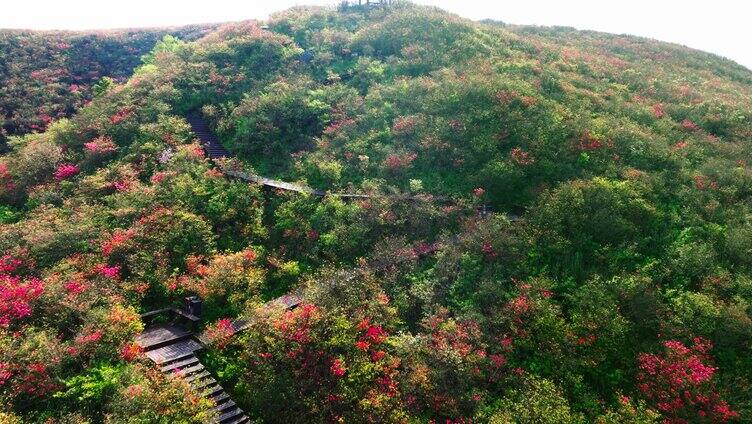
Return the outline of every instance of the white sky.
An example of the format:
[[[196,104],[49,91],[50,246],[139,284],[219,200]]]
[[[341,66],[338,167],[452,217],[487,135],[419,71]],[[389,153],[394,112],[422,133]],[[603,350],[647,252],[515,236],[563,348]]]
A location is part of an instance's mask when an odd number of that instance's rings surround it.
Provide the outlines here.
[[[678,43],[724,56],[752,69],[752,26],[749,22],[752,17],[752,3],[748,0],[715,0],[711,1],[679,0],[474,0],[415,0],[416,3],[431,4],[472,19],[490,18],[516,24],[562,25],[608,32],[632,34]],[[89,29],[162,26],[250,19],[264,19],[271,13],[299,4],[329,5],[338,3],[338,0],[268,0],[264,1],[242,0],[130,0],[111,1],[89,0],[0,0],[0,28],[53,29]]]

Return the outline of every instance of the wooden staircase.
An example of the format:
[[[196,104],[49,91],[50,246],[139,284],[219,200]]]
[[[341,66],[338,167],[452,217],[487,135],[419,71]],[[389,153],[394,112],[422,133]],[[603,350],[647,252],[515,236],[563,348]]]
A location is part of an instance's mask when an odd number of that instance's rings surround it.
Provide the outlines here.
[[[186,119],[191,126],[192,130],[199,139],[206,154],[211,159],[218,159],[232,156],[219,141],[216,135],[198,112],[187,114]]]
[[[217,380],[212,377],[210,373],[198,359],[196,352],[203,349],[203,345],[194,338],[193,333],[171,323],[155,325],[148,328],[136,338],[136,343],[143,349],[146,356],[159,367],[163,373],[174,375],[186,381],[194,391],[213,401],[216,405],[211,409],[216,415],[211,423],[228,424],[235,424],[248,423],[250,420],[242,409],[236,405]]]

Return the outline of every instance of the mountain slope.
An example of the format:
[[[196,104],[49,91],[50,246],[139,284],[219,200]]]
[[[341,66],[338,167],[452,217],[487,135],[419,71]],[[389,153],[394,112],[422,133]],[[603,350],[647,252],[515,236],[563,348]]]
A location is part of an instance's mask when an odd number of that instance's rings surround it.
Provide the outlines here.
[[[140,62],[140,57],[149,52],[160,39],[168,35],[192,41],[215,28],[216,24],[167,29],[127,30],[88,32],[72,32],[0,30],[0,114],[3,118],[0,142],[5,142],[7,136],[24,134],[33,131],[43,131],[52,120],[69,116],[92,97],[94,85],[106,76],[120,81],[128,77]]]
[[[275,15],[263,26],[255,22],[228,24],[195,41],[162,40],[126,82],[106,88],[70,118],[54,121],[44,133],[17,137],[0,163],[2,207],[0,236],[0,399],[12,415],[29,422],[204,422],[209,406],[178,381],[161,377],[140,360],[131,340],[144,326],[138,314],[193,294],[203,297],[208,348],[200,360],[243,410],[260,422],[676,422],[745,422],[752,417],[750,378],[752,374],[752,227],[750,153],[752,130],[752,72],[722,58],[656,41],[560,28],[536,28],[472,22],[436,9],[400,3],[386,8],[294,8]],[[371,193],[375,196],[352,201],[267,189],[228,178],[204,155],[185,117],[200,112],[235,158],[223,164],[324,190]],[[300,292],[304,303],[292,311],[258,309],[260,303],[292,290]],[[404,201],[407,193],[445,196],[451,201]],[[233,336],[230,318],[247,317],[248,331]],[[499,213],[480,217],[475,209],[484,204]]]

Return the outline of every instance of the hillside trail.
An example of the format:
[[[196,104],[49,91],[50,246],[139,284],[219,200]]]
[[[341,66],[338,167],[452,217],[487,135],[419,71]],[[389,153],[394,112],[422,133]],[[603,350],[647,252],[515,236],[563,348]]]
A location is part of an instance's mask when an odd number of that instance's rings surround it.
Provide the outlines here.
[[[210,344],[210,338],[205,331],[198,334],[191,330],[200,319],[186,306],[185,308],[169,307],[143,314],[142,319],[150,321],[165,314],[170,318],[165,322],[150,325],[134,339],[146,356],[165,374],[177,376],[189,384],[194,391],[214,402],[212,422],[222,424],[249,424],[250,419],[200,361],[197,353]],[[425,195],[389,195],[346,193],[332,193],[298,184],[265,177],[227,166],[225,160],[234,157],[221,143],[207,122],[197,112],[186,116],[206,155],[226,176],[261,185],[268,188],[322,197],[330,196],[345,199],[361,199],[384,198],[403,201],[423,201],[465,204],[448,198]],[[338,285],[346,285],[358,278],[371,273],[384,271],[406,261],[415,260],[436,253],[459,239],[456,235],[443,242],[438,242],[412,249],[412,254],[404,255],[395,260],[365,263],[357,267],[338,271],[328,276],[317,280],[318,284],[330,290],[336,290]],[[275,309],[292,310],[304,302],[303,289],[300,288],[263,304],[251,317],[239,317],[230,321],[234,335],[250,328],[258,317]],[[484,204],[478,211],[479,217],[484,218],[492,212]]]
[[[265,187],[321,197],[336,197],[346,199],[363,199],[384,198],[403,201],[423,201],[459,204],[457,200],[441,196],[425,195],[413,195],[405,194],[393,195],[331,192],[313,188],[300,184],[283,181],[251,173],[232,167],[228,167],[223,160],[236,157],[232,153],[225,149],[214,132],[204,118],[197,112],[186,115],[187,120],[198,139],[207,157],[226,175],[230,177],[261,185]]]

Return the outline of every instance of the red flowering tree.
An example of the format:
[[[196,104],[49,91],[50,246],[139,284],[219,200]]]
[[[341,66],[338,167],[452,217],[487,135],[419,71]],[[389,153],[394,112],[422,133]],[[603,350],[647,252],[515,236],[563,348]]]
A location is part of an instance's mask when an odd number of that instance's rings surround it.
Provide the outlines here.
[[[424,332],[406,346],[407,351],[403,357],[404,376],[400,382],[400,390],[403,394],[405,402],[412,412],[430,417],[438,422],[466,422],[473,414],[474,410],[481,398],[482,388],[490,375],[502,370],[506,364],[506,358],[503,353],[489,355],[478,323],[472,320],[460,320],[450,317],[448,310],[442,310],[422,322]]]
[[[637,377],[637,386],[644,397],[655,405],[658,410],[666,417],[665,423],[678,424],[692,422],[704,422],[713,423],[726,422],[739,416],[720,396],[713,383],[713,378],[717,370],[709,354],[712,347],[711,342],[701,338],[694,338],[692,346],[688,347],[679,341],[672,340],[664,342],[664,352],[656,354],[646,353],[638,355],[639,371]]]
[[[303,304],[295,309],[257,320],[252,330],[241,336],[237,346],[242,347],[249,394],[246,398],[254,402],[251,409],[259,411],[262,417],[274,417],[281,407],[299,417],[308,417],[311,422],[325,417],[333,421],[341,420],[356,422],[379,421],[382,416],[399,414],[397,379],[399,360],[392,356],[387,341],[390,336],[382,326],[368,318],[356,321],[312,304]]]

